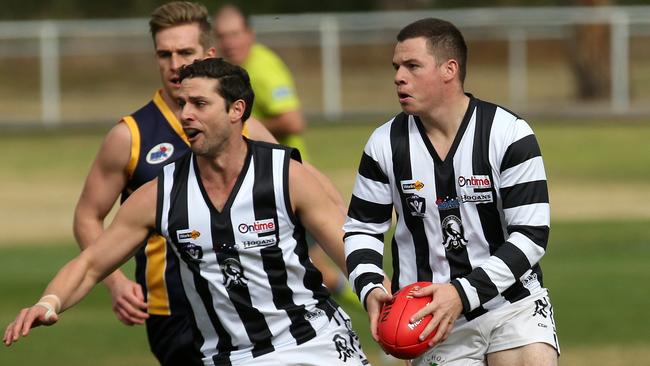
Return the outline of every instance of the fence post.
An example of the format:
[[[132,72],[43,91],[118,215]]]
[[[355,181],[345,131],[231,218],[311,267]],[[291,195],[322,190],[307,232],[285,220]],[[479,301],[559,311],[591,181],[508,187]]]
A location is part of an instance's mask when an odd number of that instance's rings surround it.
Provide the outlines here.
[[[41,25],[39,36],[40,46],[40,70],[41,104],[41,118],[43,125],[52,127],[58,125],[61,119],[60,112],[59,55],[59,33],[57,25],[53,22],[49,21],[43,21]]]
[[[341,100],[341,69],[339,32],[338,21],[334,16],[323,16],[320,23],[321,62],[323,103],[324,115],[327,120],[332,120],[339,119],[342,113]]]
[[[509,86],[509,97],[512,108],[525,108],[527,101],[527,36],[525,30],[519,28],[510,30],[508,38]]]
[[[611,45],[610,50],[611,72],[611,107],[614,112],[619,113],[623,113],[628,111],[630,106],[629,93],[629,19],[626,13],[622,11],[613,11],[610,18],[611,26]]]

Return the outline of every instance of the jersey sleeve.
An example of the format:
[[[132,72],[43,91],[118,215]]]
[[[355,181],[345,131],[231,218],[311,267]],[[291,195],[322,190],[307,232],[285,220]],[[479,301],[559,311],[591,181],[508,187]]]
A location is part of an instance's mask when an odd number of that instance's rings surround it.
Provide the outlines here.
[[[345,236],[344,234],[346,262],[351,285],[364,306],[366,297],[370,290],[379,287],[386,291],[382,284],[384,279],[383,263],[384,235],[390,228],[392,216],[392,204],[390,184],[386,170],[381,163],[381,154],[382,148],[376,132],[371,138],[364,149],[360,162],[346,221],[344,225]]]
[[[501,146],[497,151],[491,151],[491,158],[495,164],[500,183],[499,190],[507,233],[506,242],[498,248],[488,260],[464,277],[451,281],[459,292],[463,305],[463,312],[468,313],[505,291],[526,274],[540,261],[546,250],[550,225],[550,209],[546,175],[539,145],[529,125],[524,120],[516,120],[501,137],[504,141],[492,145]]]

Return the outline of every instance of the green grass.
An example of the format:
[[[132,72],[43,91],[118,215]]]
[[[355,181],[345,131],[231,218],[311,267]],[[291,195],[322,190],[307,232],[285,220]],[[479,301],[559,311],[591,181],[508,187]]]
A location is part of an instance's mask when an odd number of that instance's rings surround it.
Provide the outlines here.
[[[605,349],[608,365],[641,364],[636,360],[624,360],[624,356],[633,347],[631,354],[650,347],[649,315],[650,297],[648,293],[650,253],[650,216],[630,221],[622,220],[614,216],[598,221],[553,221],[548,252],[542,262],[545,283],[550,290],[555,309],[560,339],[566,359],[576,361],[583,355],[593,355]],[[543,152],[550,185],[581,187],[584,183],[597,187],[600,182],[650,188],[650,150],[646,141],[650,140],[650,124],[619,124],[613,123],[591,125],[571,123],[533,124]],[[48,329],[38,328],[26,339],[8,349],[0,349],[0,365],[128,365],[154,365],[155,361],[149,352],[143,327],[126,327],[117,321],[110,309],[110,299],[104,287],[99,285],[85,300],[63,315],[60,323]],[[16,195],[17,191],[6,192],[7,187],[17,188],[29,182],[29,189],[40,189],[54,196],[75,193],[64,199],[73,203],[79,194],[72,188],[81,184],[107,128],[97,130],[4,132],[0,136],[0,143],[8,153],[0,161],[0,193]],[[4,327],[22,307],[32,304],[58,269],[78,252],[68,228],[61,230],[65,234],[37,244],[29,238],[32,233],[38,233],[41,224],[25,216],[32,228],[21,234],[23,244],[17,245],[0,236],[0,327]],[[373,129],[384,121],[373,124],[330,125],[313,124],[306,137],[313,163],[331,177],[348,199],[363,146]],[[380,364],[379,350],[369,336],[366,314],[358,308],[347,306],[366,350],[376,364]],[[33,205],[25,212],[47,209],[50,216],[67,217],[71,212],[48,206],[46,202],[31,202],[26,195],[22,205]],[[607,211],[610,203],[618,199],[603,191],[596,209]],[[7,233],[13,229],[0,222],[0,231]]]

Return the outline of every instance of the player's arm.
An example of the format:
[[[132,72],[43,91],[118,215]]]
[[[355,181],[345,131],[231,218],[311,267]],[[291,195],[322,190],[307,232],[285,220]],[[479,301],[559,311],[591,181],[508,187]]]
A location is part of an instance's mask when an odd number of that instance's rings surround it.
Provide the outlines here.
[[[75,210],[73,228],[75,237],[82,250],[90,246],[103,232],[105,219],[127,183],[128,177],[126,168],[130,158],[131,146],[131,134],[125,123],[119,123],[113,127],[106,137],[92,165],[87,177]],[[146,305],[141,287],[136,283],[127,278],[121,270],[117,269],[104,280],[111,294],[114,311],[119,320],[128,325],[137,324],[142,324],[148,316],[146,312]]]
[[[356,180],[348,211],[348,215],[344,227],[345,235],[344,239],[347,267],[350,282],[353,289],[368,312],[373,339],[377,340],[377,323],[381,307],[383,303],[390,300],[389,290],[384,287],[385,274],[383,268],[384,235],[390,228],[392,217],[392,194],[388,177],[379,162],[380,147],[376,145],[372,136],[362,155]]]
[[[22,336],[27,336],[31,328],[40,325],[52,325],[58,320],[58,314],[76,304],[91,290],[94,285],[117,268],[133,255],[155,225],[157,182],[153,181],[145,185],[131,196],[120,209],[112,223],[93,244],[89,246],[61,269],[47,287],[40,301],[33,306],[22,310],[11,324],[6,328],[3,341],[8,346],[15,342]]]
[[[324,194],[322,187],[313,175],[307,171],[303,165],[291,159],[289,170],[289,186],[290,198],[293,210],[326,253],[345,273],[346,266],[342,239],[343,235],[342,227],[344,218],[343,214],[333,201]]]
[[[278,142],[276,138],[271,133],[260,121],[252,117],[250,117],[246,122],[248,133],[247,137],[253,140],[268,142],[277,144]]]
[[[271,133],[275,136],[281,137],[303,133],[305,126],[305,121],[301,110],[295,109],[264,118],[263,123]]]

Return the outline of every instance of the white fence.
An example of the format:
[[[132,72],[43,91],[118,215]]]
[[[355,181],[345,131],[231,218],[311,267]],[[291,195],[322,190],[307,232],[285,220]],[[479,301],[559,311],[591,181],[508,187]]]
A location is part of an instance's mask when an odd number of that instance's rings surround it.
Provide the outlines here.
[[[321,115],[332,120],[348,115],[384,111],[384,104],[379,102],[376,108],[344,106],[345,82],[342,69],[346,67],[342,60],[341,51],[344,47],[358,47],[362,45],[393,45],[396,32],[409,22],[425,17],[437,17],[451,21],[462,30],[468,42],[495,41],[504,42],[507,46],[506,66],[507,88],[507,104],[518,106],[517,110],[534,108],[536,104],[529,101],[529,43],[541,40],[568,40],[572,35],[573,27],[582,24],[610,24],[611,99],[602,107],[608,113],[623,114],[636,110],[631,96],[630,63],[630,39],[650,37],[650,6],[585,8],[581,7],[542,8],[481,8],[457,10],[439,10],[388,12],[290,15],[278,14],[253,16],[252,22],[259,39],[273,48],[292,47],[319,48],[320,74],[317,85],[320,102],[306,108],[308,113]],[[145,53],[151,49],[146,19],[125,19],[121,20],[36,21],[19,21],[0,22],[0,45],[9,43],[10,47],[0,47],[0,62],[11,62],[15,59],[34,58],[39,59],[40,121],[46,125],[55,125],[68,118],[62,114],[61,58],[88,55]],[[60,42],[65,39],[87,40],[83,47],[74,42],[68,42],[65,47]],[[7,75],[1,75],[0,84],[11,83],[20,82]],[[389,66],[391,54],[386,52],[385,59],[376,61]],[[113,120],[120,117],[115,115],[95,116],[95,118]],[[102,40],[116,38],[122,40],[110,43]],[[636,105],[648,105],[647,101],[639,100]],[[470,46],[470,63],[475,56]],[[13,110],[13,115],[21,115],[20,111]],[[389,108],[396,111],[397,103]],[[300,87],[300,74],[296,78]],[[471,69],[468,78],[473,76]]]

